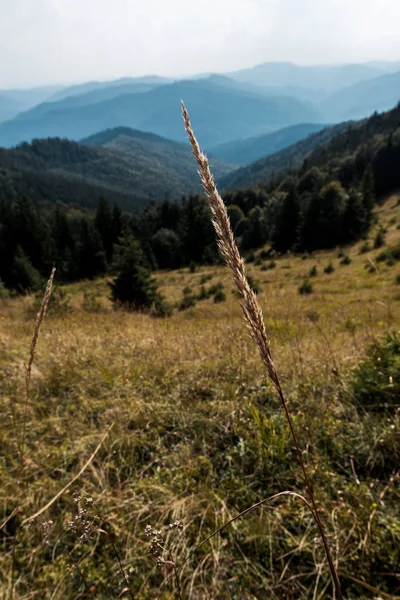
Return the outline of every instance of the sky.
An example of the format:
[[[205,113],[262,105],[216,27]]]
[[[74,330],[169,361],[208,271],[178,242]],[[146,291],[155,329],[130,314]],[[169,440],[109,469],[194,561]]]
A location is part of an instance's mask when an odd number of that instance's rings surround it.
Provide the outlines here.
[[[176,77],[199,73],[232,71],[268,61],[288,61],[303,64],[358,62],[373,60],[400,60],[400,0],[274,0],[0,0],[0,88],[25,87],[36,85],[79,83],[85,81],[115,79],[121,77],[154,74]]]

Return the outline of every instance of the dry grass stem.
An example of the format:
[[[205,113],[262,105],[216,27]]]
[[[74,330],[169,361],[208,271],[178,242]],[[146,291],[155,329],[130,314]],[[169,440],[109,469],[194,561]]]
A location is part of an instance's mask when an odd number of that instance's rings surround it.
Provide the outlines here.
[[[245,274],[244,262],[237,247],[225,204],[217,189],[215,182],[209,167],[208,159],[201,150],[193,131],[187,109],[182,100],[182,110],[185,127],[196,160],[199,166],[199,175],[208,198],[212,214],[212,220],[217,236],[218,247],[227,265],[231,270],[233,281],[242,298],[241,305],[245,322],[251,336],[259,348],[262,360],[267,369],[268,374],[278,393],[286,415],[313,509],[327,557],[339,600],[343,600],[340,584],[329,548],[312,489],[297,440],[291,416],[283,393],[278,375],[271,356],[270,345],[266,332],[262,311],[256,295],[251,289]]]
[[[32,366],[34,361],[37,343],[41,326],[42,323],[46,315],[48,305],[53,288],[53,284],[56,268],[53,267],[48,281],[46,287],[39,311],[36,318],[35,327],[31,343],[28,363],[26,367],[25,384],[25,400],[22,429],[22,435],[20,449],[20,467],[23,468],[23,456],[26,437],[27,415],[29,400]]]

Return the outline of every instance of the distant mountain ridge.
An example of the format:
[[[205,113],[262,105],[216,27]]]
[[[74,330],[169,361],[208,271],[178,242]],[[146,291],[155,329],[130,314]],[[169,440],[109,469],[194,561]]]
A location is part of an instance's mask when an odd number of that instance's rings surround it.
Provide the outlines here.
[[[376,188],[378,196],[388,191],[393,191],[400,182],[400,103],[390,111],[379,114],[375,113],[367,119],[345,122],[323,130],[282,150],[277,153],[238,169],[218,180],[218,184],[221,190],[228,190],[258,186],[268,186],[273,176],[295,170],[302,166],[308,169],[312,167],[325,168],[331,177],[336,177],[350,186],[352,173],[361,169],[360,178],[363,170],[370,164],[381,173]],[[386,172],[384,177],[381,172]]]
[[[233,164],[245,165],[275,153],[327,127],[327,125],[317,124],[300,124],[287,127],[268,134],[254,137],[237,140],[220,145],[211,147],[210,150],[214,156]]]
[[[347,130],[351,125],[350,121],[323,129],[275,153],[240,168],[225,176],[221,177],[218,181],[218,185],[222,190],[226,190],[242,188],[254,186],[267,182],[272,175],[279,172],[294,169],[300,167],[305,158],[317,147],[323,145],[335,136]]]
[[[180,110],[180,100],[184,98],[191,112],[193,121],[203,146],[210,146],[240,137],[255,135],[300,122],[312,122],[320,120],[320,114],[310,105],[292,98],[282,97],[267,97],[241,89],[228,88],[208,81],[184,81],[161,86],[144,93],[124,94],[108,100],[85,106],[56,111],[50,104],[48,113],[24,120],[15,119],[0,125],[0,144],[8,148],[25,140],[46,137],[66,137],[72,140],[78,140],[105,129],[124,126],[145,131],[150,131],[172,140],[186,142],[186,134],[182,125]]]

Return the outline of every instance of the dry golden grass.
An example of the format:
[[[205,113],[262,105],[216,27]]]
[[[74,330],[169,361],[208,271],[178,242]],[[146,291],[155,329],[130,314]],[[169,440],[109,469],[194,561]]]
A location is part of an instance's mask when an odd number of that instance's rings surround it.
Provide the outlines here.
[[[111,311],[104,281],[68,286],[71,311],[49,311],[39,337],[32,373],[23,479],[26,492],[20,500],[15,497],[15,480],[18,470],[18,416],[23,413],[25,364],[34,326],[33,298],[0,300],[0,438],[1,524],[12,512],[17,502],[21,504],[21,521],[42,507],[80,471],[113,421],[114,429],[73,490],[93,496],[107,523],[95,531],[89,544],[80,546],[65,525],[76,509],[70,494],[66,494],[42,517],[55,521],[49,547],[42,540],[40,519],[22,533],[15,551],[14,599],[116,598],[124,587],[106,536],[98,530],[108,526],[129,573],[136,599],[155,598],[163,578],[150,561],[144,533],[145,525],[161,526],[178,519],[185,525],[182,535],[167,534],[169,555],[179,565],[190,548],[230,518],[263,497],[288,489],[304,490],[299,470],[293,464],[291,443],[279,407],[270,390],[254,344],[242,326],[241,313],[226,267],[201,267],[194,274],[186,270],[156,274],[162,291],[170,301],[178,300],[187,286],[198,292],[203,274],[213,275],[206,287],[221,280],[228,299],[219,305],[208,299],[168,319]],[[353,263],[341,266],[337,251],[316,253],[304,260],[296,256],[279,257],[275,269],[263,271],[252,263],[246,268],[262,288],[259,296],[274,357],[294,414],[305,459],[318,489],[334,551],[341,565],[346,599],[395,596],[396,578],[376,574],[395,572],[398,492],[395,484],[389,488],[381,505],[379,498],[391,476],[400,441],[397,414],[372,415],[358,411],[348,395],[351,371],[365,355],[368,343],[400,325],[400,287],[395,281],[399,266],[379,263],[377,273],[364,268],[380,251],[359,254],[362,242],[344,250]],[[330,598],[328,567],[314,540],[317,534],[312,520],[295,500],[286,499],[244,520],[202,549],[180,575],[186,598],[222,598]],[[18,520],[9,521],[0,556],[1,597],[10,597],[12,555],[10,541]],[[392,219],[400,220],[400,209],[394,196],[378,209],[380,221],[388,225],[387,241],[391,246],[399,241],[400,233]],[[315,263],[318,270],[312,295],[300,296],[297,289]],[[85,287],[100,297],[100,312],[86,312],[83,297]],[[373,510],[372,534],[366,550],[359,550]],[[356,577],[380,589],[380,594],[350,580]],[[322,271],[331,260],[336,270],[329,276]],[[73,557],[81,572],[68,570]],[[164,597],[175,598],[172,587]]]

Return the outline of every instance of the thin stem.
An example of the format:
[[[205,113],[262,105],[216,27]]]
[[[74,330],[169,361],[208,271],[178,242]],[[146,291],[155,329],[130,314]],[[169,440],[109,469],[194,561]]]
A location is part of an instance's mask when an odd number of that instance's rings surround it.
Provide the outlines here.
[[[283,491],[266,498],[249,507],[229,520],[211,534],[196,546],[189,554],[179,567],[176,567],[174,571],[174,575],[170,576],[163,584],[161,587],[161,592],[157,599],[158,600],[162,597],[163,591],[182,569],[185,565],[196,552],[213,538],[234,522],[247,514],[258,508],[265,503],[284,496],[291,496],[300,499],[309,509],[315,520],[317,519],[311,505],[304,496],[292,491]]]
[[[319,530],[335,585],[336,590],[339,596],[339,600],[343,600],[339,579],[333,561],[329,548],[328,542],[326,538],[324,530],[312,488],[298,443],[291,415],[281,387],[279,378],[277,375],[276,386],[289,426],[297,454],[301,467],[306,485],[313,509],[314,516]]]
[[[216,232],[218,245],[221,254],[231,271],[233,281],[242,298],[241,306],[245,323],[252,338],[260,351],[261,359],[265,366],[269,377],[276,389],[281,400],[294,442],[306,485],[330,568],[339,600],[343,600],[340,584],[325,535],[311,486],[299,447],[290,413],[281,386],[279,377],[272,358],[270,344],[267,335],[262,310],[256,295],[250,287],[245,271],[244,262],[239,252],[231,226],[226,206],[218,191],[206,157],[201,150],[192,128],[188,111],[182,101],[182,112],[185,126],[194,155],[199,166],[199,172],[203,186],[207,195],[212,215],[212,221]]]

